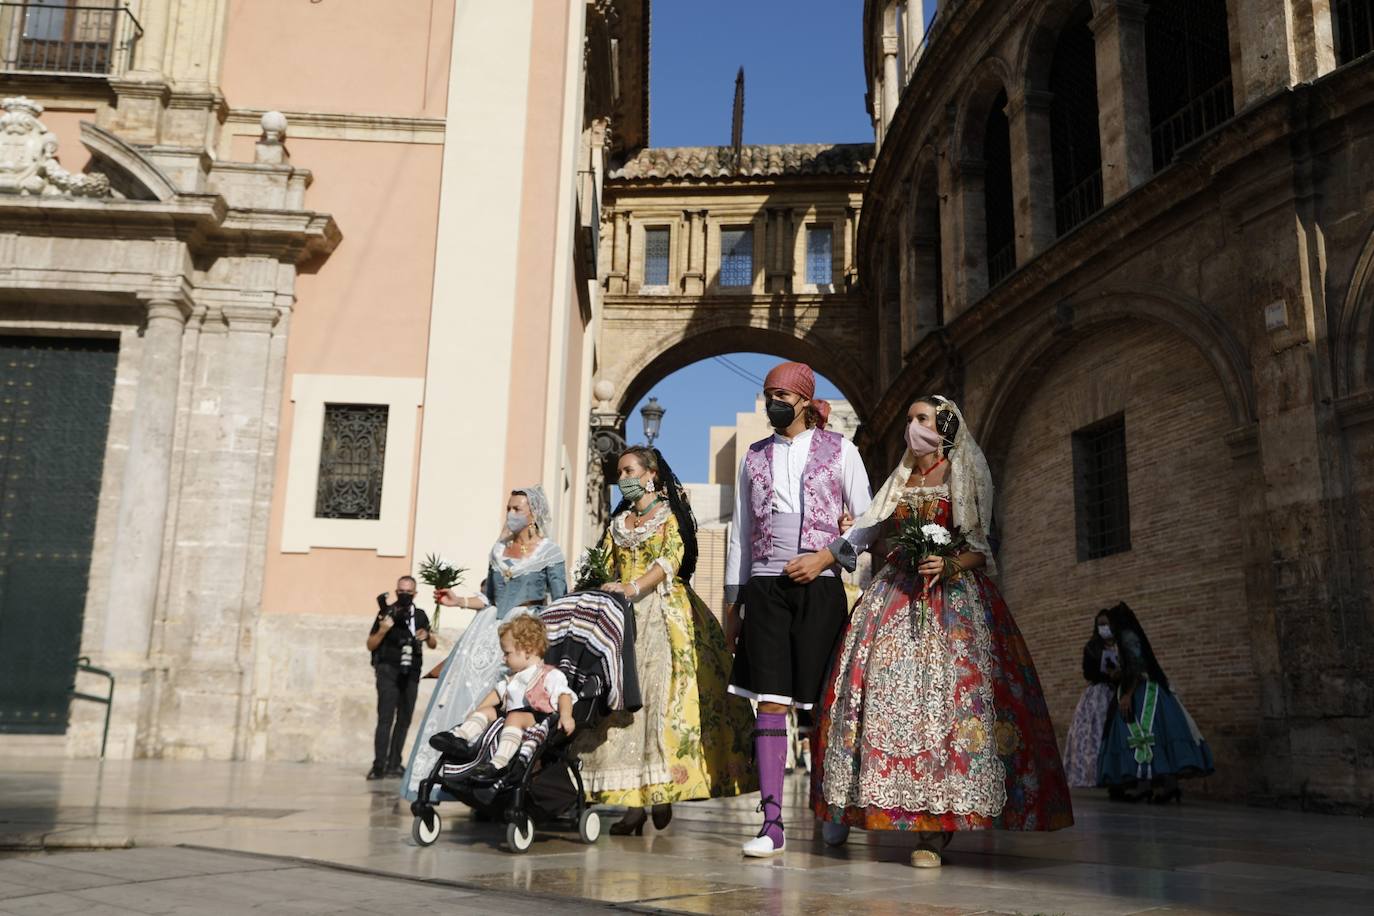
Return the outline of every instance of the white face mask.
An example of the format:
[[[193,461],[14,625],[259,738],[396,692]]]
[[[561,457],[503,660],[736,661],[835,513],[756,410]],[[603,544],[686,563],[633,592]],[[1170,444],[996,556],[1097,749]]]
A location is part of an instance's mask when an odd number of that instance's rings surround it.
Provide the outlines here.
[[[1098,625],[1097,630],[1100,637],[1105,640],[1109,640],[1113,638],[1112,629],[1107,625]]]
[[[530,521],[526,514],[517,512],[508,512],[507,519],[507,527],[513,533],[518,534],[529,525]]]

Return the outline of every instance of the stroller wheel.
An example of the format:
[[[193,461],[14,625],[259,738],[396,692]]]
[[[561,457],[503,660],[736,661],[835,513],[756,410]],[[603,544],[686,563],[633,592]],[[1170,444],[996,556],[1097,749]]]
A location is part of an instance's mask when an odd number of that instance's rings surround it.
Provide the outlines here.
[[[587,809],[582,814],[579,823],[579,834],[582,841],[588,844],[596,843],[601,833],[601,824],[599,815],[595,810]]]
[[[412,828],[412,837],[419,846],[430,846],[435,842],[440,834],[442,825],[439,814],[431,808],[418,813],[414,818]]]
[[[506,836],[507,845],[513,852],[524,853],[531,847],[534,835],[534,824],[528,816],[522,816],[518,820],[507,825]]]

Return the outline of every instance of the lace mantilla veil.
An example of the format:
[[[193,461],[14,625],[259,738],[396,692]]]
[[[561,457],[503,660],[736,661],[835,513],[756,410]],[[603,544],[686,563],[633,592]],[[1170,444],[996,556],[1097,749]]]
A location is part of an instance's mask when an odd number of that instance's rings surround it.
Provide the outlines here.
[[[949,484],[954,523],[964,534],[971,548],[985,556],[985,571],[990,575],[996,575],[997,569],[988,539],[993,515],[994,491],[990,470],[983,452],[974,440],[969,427],[957,405],[943,396],[935,396],[937,411],[951,411],[958,420],[958,428],[948,455],[950,462]],[[916,465],[916,456],[909,448],[904,451],[902,459],[875,496],[869,509],[854,522],[854,528],[872,527],[884,521],[893,514],[906,488],[906,484]]]

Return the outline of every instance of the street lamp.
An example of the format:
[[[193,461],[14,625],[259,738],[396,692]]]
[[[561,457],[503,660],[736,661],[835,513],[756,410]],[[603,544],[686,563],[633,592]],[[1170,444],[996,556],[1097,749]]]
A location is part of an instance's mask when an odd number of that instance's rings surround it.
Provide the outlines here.
[[[656,397],[650,397],[649,401],[640,410],[642,418],[645,437],[649,446],[653,445],[660,432],[662,419],[666,411],[659,403]]]

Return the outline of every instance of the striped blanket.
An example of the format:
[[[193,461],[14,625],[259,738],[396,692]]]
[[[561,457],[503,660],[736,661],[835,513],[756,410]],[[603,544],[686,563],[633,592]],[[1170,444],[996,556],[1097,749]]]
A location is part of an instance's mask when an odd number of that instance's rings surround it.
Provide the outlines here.
[[[539,612],[547,633],[549,648],[545,655],[545,662],[559,667],[568,678],[570,686],[581,697],[591,696],[588,679],[598,678],[602,687],[598,709],[600,715],[612,711],[637,711],[642,705],[636,671],[635,651],[635,620],[630,604],[620,596],[598,591],[585,591],[571,594],[550,603]]]

